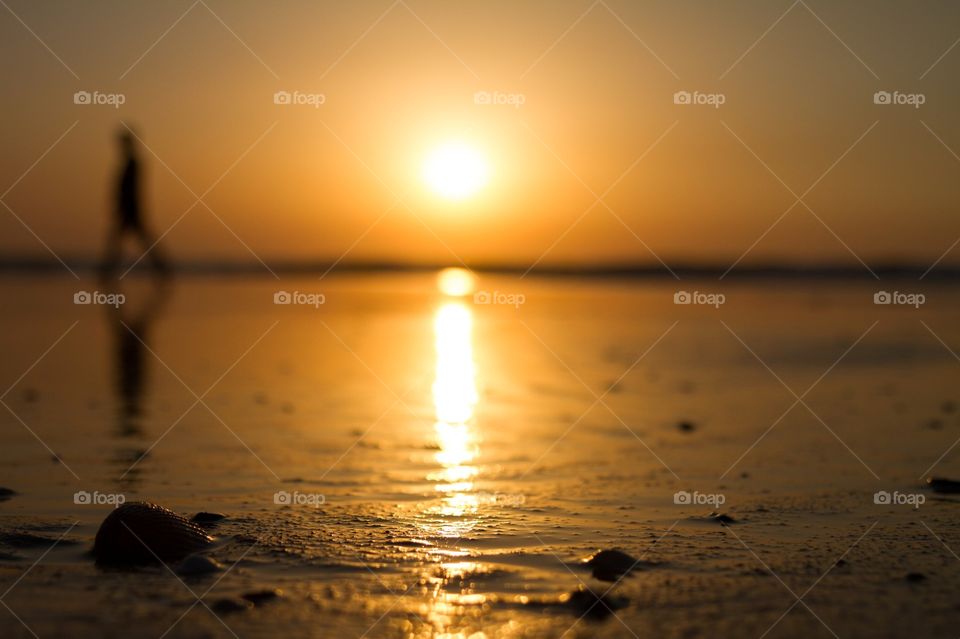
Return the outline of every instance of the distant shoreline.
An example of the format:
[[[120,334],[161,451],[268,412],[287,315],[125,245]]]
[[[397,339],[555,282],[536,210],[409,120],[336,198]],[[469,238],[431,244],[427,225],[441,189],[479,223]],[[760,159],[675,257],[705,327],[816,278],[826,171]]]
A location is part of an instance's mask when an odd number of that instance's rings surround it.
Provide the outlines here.
[[[549,277],[568,277],[673,280],[675,275],[681,279],[693,278],[718,279],[726,273],[724,280],[761,279],[840,279],[863,280],[886,279],[910,279],[928,281],[960,280],[960,265],[938,265],[931,269],[929,265],[902,263],[888,263],[870,266],[871,271],[859,264],[825,264],[805,265],[776,263],[739,265],[728,271],[730,265],[712,264],[684,264],[670,265],[670,270],[659,264],[644,263],[640,264],[540,265],[530,269],[529,265],[494,263],[459,264],[455,262],[446,263],[354,262],[335,263],[322,261],[281,261],[268,263],[269,270],[258,262],[216,262],[184,261],[173,264],[173,272],[179,275],[270,276],[270,270],[279,275],[320,275],[326,273],[412,273],[436,271],[450,267],[467,268],[478,273],[485,274]],[[63,264],[55,260],[27,258],[0,258],[0,275],[21,274],[70,274]],[[68,268],[78,274],[94,274],[98,263],[89,260],[66,261]],[[146,272],[146,265],[138,265],[134,272]]]

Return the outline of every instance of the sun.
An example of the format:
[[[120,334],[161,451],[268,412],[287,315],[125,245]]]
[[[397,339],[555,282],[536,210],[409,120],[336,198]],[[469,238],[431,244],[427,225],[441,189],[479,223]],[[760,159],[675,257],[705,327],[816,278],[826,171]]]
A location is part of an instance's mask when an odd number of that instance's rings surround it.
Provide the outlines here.
[[[449,142],[434,149],[425,159],[422,170],[422,176],[427,185],[439,196],[452,200],[461,200],[472,196],[485,186],[489,179],[489,170],[487,162],[483,155],[475,148],[462,142]]]

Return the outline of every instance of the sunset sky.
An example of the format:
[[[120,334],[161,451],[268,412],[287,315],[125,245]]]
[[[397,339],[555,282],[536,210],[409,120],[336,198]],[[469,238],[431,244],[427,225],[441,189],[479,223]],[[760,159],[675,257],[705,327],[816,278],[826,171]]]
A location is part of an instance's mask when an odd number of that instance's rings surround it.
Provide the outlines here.
[[[794,261],[876,262],[895,258],[931,265],[960,237],[960,45],[960,5],[950,1],[848,3],[831,1],[647,2],[572,0],[469,2],[432,0],[268,3],[215,0],[163,2],[35,2],[6,0],[0,9],[4,118],[0,164],[0,211],[0,255],[41,257],[88,258],[100,253],[109,220],[111,180],[118,166],[114,134],[124,121],[143,139],[150,221],[172,255],[183,260],[317,260],[542,264],[646,263]],[[471,150],[488,172],[476,191],[452,201],[423,179],[424,161],[450,142]],[[73,103],[76,91],[123,94],[123,105]],[[923,104],[875,104],[876,91],[922,96]],[[722,104],[675,104],[677,91],[721,96]],[[274,104],[277,91],[286,91],[323,104]],[[945,256],[943,264],[960,264],[960,247]],[[486,104],[476,93],[486,91],[504,104]]]

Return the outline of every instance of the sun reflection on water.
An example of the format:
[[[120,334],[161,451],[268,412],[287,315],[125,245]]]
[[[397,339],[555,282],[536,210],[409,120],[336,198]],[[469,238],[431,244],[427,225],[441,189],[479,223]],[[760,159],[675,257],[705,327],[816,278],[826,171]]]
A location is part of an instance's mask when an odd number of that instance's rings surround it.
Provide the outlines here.
[[[474,408],[478,400],[472,338],[473,318],[471,310],[461,301],[449,301],[441,304],[434,317],[434,330],[436,357],[436,374],[432,390],[436,419],[434,429],[439,449],[434,458],[441,467],[438,471],[429,474],[427,479],[436,483],[436,490],[443,494],[441,506],[431,510],[430,514],[440,519],[433,532],[445,537],[460,537],[477,522],[468,516],[477,513],[479,501],[473,490],[473,479],[479,471],[473,463],[478,453],[478,444],[473,427]]]

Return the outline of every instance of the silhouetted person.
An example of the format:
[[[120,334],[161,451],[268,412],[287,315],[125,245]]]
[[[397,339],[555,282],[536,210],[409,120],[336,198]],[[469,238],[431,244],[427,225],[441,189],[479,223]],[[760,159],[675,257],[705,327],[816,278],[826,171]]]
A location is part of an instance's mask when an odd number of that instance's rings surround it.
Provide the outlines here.
[[[140,241],[154,269],[159,273],[167,273],[168,267],[152,235],[148,230],[143,219],[140,161],[138,157],[136,137],[129,130],[123,129],[118,137],[122,155],[122,161],[116,187],[115,218],[113,225],[108,234],[106,252],[101,268],[101,275],[105,277],[114,272],[122,256],[122,247],[124,236],[129,233],[134,234]]]

